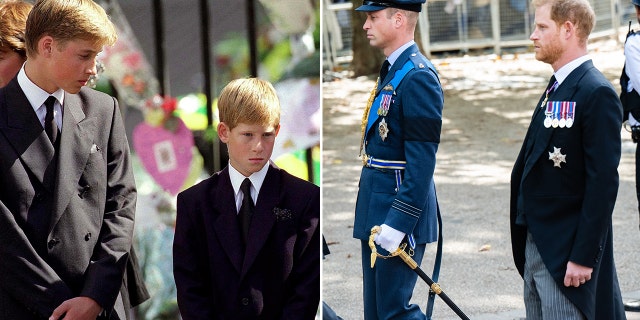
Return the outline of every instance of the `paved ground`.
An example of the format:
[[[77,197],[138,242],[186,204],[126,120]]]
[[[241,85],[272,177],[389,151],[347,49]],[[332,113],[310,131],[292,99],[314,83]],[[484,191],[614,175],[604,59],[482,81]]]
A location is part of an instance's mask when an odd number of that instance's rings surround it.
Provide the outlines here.
[[[471,319],[503,320],[524,318],[524,305],[522,301],[522,282],[512,262],[508,220],[509,176],[530,119],[532,107],[544,88],[552,71],[549,66],[535,60],[530,52],[516,55],[432,59],[440,73],[445,92],[444,120],[435,179],[444,222],[444,253],[440,283],[443,289]],[[361,289],[362,284],[359,242],[351,237],[355,202],[360,165],[358,154],[361,114],[370,89],[374,83],[371,78],[326,80],[323,85],[323,211],[322,229],[332,252],[323,262],[322,289],[323,299],[346,320],[362,319]],[[640,299],[639,253],[640,236],[634,176],[634,145],[630,140],[628,132],[623,131],[623,152],[620,168],[620,189],[614,215],[614,247],[620,286],[626,299]],[[590,46],[595,65],[607,75],[618,90],[618,78],[624,58],[620,45],[614,41],[605,41]],[[437,301],[433,319],[457,319],[456,315],[441,301]],[[427,293],[426,284],[418,283],[413,299],[424,309]],[[421,267],[430,273],[435,246],[430,246]],[[628,313],[628,319],[640,319],[640,313]]]

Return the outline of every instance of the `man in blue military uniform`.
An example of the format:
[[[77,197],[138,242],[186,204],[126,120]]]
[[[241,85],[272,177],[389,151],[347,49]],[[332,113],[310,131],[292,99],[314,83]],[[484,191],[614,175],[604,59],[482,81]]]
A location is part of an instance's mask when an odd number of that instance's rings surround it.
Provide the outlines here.
[[[356,206],[353,237],[362,240],[362,259],[365,320],[390,319],[426,319],[419,306],[409,303],[418,276],[399,259],[378,259],[373,269],[370,264],[371,250],[367,243],[373,225],[381,225],[381,230],[374,240],[381,249],[376,249],[383,254],[395,251],[405,238],[409,244],[415,261],[420,264],[427,243],[436,241],[438,232],[437,223],[437,203],[433,178],[442,122],[443,94],[435,68],[420,52],[413,38],[419,13],[425,0],[379,0],[365,2],[355,10],[366,12],[367,18],[363,28],[366,32],[371,46],[381,49],[386,57],[378,82],[372,93],[363,117],[361,154],[363,163]]]

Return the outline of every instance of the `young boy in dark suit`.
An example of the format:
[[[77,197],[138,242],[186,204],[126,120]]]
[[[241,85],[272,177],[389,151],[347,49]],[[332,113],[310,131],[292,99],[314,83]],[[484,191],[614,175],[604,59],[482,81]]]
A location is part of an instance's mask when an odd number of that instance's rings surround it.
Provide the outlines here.
[[[112,45],[117,37],[115,28],[102,8],[90,0],[41,0],[36,2],[27,19],[25,36],[27,60],[16,76],[0,92],[0,220],[0,319],[128,319],[120,292],[132,242],[136,196],[135,184],[131,168],[128,145],[117,101],[112,97],[83,86],[96,73],[95,58],[105,45]]]
[[[227,144],[229,155],[229,165],[209,178],[179,194],[177,200],[177,219],[173,251],[174,257],[174,270],[179,308],[183,319],[314,319],[319,305],[320,281],[319,187],[291,175],[275,166],[270,159],[279,128],[280,106],[275,90],[269,82],[255,78],[233,80],[222,91],[218,101],[219,117],[218,134],[222,142]]]

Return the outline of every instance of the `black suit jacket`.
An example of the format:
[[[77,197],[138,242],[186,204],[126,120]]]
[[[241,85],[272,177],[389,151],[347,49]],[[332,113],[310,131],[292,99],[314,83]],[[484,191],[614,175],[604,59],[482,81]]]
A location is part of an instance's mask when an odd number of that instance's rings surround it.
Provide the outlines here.
[[[621,153],[621,136],[622,108],[616,92],[610,83],[593,65],[591,61],[587,61],[573,71],[549,97],[549,101],[576,101],[574,125],[570,128],[547,128],[543,127],[544,109],[536,111],[513,169],[511,180],[511,228],[512,246],[515,263],[522,276],[524,272],[526,232],[531,233],[546,266],[564,294],[590,319],[619,319],[624,317],[613,257],[612,234],[612,214],[617,195],[619,181],[617,169]],[[593,269],[592,280],[577,288],[564,286],[563,282],[568,260]],[[549,158],[555,147],[560,149],[562,154],[566,155],[566,162],[557,168]],[[519,209],[526,217],[526,227],[515,223]],[[518,208],[518,196],[522,205]],[[540,100],[535,109],[540,109]]]
[[[258,197],[249,232],[246,250],[243,248],[233,190],[229,176],[228,167],[178,195],[176,229],[173,251],[174,257],[174,274],[177,287],[178,304],[183,320],[202,319],[314,319],[319,303],[320,277],[319,187],[297,178],[278,168],[270,166]]]
[[[131,247],[136,196],[135,185],[130,163],[128,145],[117,101],[108,95],[85,87],[77,94],[65,94],[63,109],[63,122],[57,159],[40,122],[19,85],[16,77],[0,92],[0,216],[4,220],[0,228],[3,240],[0,245],[0,319],[30,319],[49,316],[62,301],[77,296],[91,297],[101,305],[112,319],[124,319],[124,313],[111,312],[123,283],[123,275]]]

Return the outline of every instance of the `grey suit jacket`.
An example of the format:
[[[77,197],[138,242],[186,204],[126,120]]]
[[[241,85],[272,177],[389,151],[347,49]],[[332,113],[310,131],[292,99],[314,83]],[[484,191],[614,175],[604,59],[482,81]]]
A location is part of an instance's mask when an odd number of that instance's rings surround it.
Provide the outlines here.
[[[117,102],[113,97],[85,87],[77,94],[65,94],[63,110],[63,123],[57,160],[53,148],[26,97],[15,78],[0,92],[0,319],[31,319],[48,316],[64,300],[77,296],[87,296],[98,302],[113,319],[123,319],[124,315],[111,312],[122,284],[123,276],[132,242],[136,193],[125,132]]]

